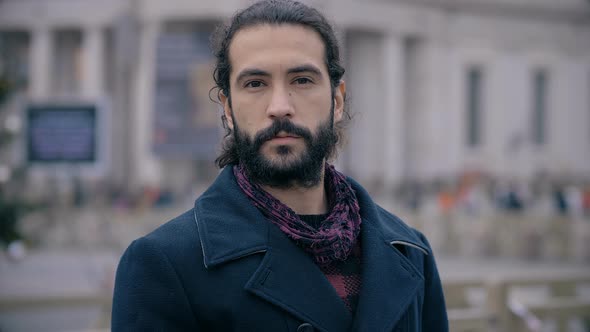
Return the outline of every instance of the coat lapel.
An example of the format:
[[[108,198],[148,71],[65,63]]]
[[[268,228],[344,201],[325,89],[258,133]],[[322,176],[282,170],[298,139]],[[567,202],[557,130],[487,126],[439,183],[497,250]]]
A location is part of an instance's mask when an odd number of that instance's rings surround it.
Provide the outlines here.
[[[368,222],[363,222],[363,228],[361,245],[363,249],[362,260],[362,285],[354,321],[354,331],[392,331],[416,295],[424,280],[421,274],[401,252],[384,239],[380,231]]]
[[[246,290],[282,308],[299,319],[312,325],[317,329],[323,331],[348,331],[352,323],[352,316],[330,283],[321,271],[307,254],[290,240],[276,227],[269,227],[269,248],[260,266],[246,285]]]
[[[418,250],[428,255],[429,251],[427,246],[416,236],[415,232],[396,217],[374,203],[367,192],[355,181],[349,178],[350,183],[355,191],[361,210],[362,223],[361,228],[362,270],[362,282],[358,305],[354,316],[353,331],[392,331],[410,305],[424,285],[424,278],[422,274],[406,256],[393,245],[403,246],[407,250]]]

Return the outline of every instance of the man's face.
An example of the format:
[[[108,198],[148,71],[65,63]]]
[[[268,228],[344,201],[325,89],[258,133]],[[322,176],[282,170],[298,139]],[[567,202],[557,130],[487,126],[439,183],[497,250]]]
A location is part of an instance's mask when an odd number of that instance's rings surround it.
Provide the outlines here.
[[[343,81],[333,94],[325,62],[323,41],[314,30],[298,25],[260,25],[242,29],[234,36],[229,49],[230,61],[232,68],[230,76],[231,106],[229,99],[221,96],[229,127],[233,131],[240,158],[253,179],[271,186],[287,187],[293,182],[305,185],[314,185],[320,178],[324,159],[334,146],[334,137],[333,123],[341,119],[343,110],[345,86]]]

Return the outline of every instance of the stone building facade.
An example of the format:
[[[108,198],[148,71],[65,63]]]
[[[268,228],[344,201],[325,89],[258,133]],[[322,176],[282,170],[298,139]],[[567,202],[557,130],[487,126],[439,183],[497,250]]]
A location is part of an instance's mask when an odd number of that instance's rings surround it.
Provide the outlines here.
[[[590,2],[585,0],[309,0],[311,4],[320,8],[336,25],[344,50],[350,107],[354,116],[347,143],[336,165],[363,183],[392,187],[404,179],[431,179],[455,175],[466,170],[481,170],[498,176],[527,178],[540,171],[590,176]],[[219,108],[204,98],[211,82],[207,74],[211,64],[206,48],[206,38],[214,26],[251,1],[243,0],[0,0],[0,45],[5,49],[4,68],[23,80],[20,102],[55,100],[85,100],[106,105],[100,142],[104,147],[104,157],[87,172],[133,186],[150,184],[177,187],[188,181],[211,177],[214,148],[222,134],[218,127]],[[193,122],[187,128],[183,116]]]

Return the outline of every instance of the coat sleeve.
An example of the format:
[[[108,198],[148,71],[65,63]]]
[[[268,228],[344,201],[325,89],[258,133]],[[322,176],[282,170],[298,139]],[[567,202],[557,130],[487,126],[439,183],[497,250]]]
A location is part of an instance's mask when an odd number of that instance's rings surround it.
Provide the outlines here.
[[[442,285],[432,250],[430,250],[431,254],[425,257],[424,267],[425,285],[424,301],[422,311],[422,331],[432,331],[449,332],[449,326],[445,302]],[[424,235],[419,233],[421,240],[430,247],[428,241]]]
[[[116,275],[113,302],[111,327],[112,331],[174,331],[197,330],[195,319],[186,295],[184,287],[168,257],[158,246],[147,238],[140,238],[132,243],[127,249],[120,260]]]

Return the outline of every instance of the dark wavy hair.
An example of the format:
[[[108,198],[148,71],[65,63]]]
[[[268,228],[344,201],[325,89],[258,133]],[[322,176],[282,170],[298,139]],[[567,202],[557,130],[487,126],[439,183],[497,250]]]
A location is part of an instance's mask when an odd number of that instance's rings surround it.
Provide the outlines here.
[[[233,38],[238,31],[245,28],[263,24],[275,25],[292,24],[311,28],[319,34],[325,46],[325,60],[332,88],[332,96],[340,83],[345,71],[341,64],[339,45],[333,29],[325,17],[317,10],[299,2],[290,0],[262,0],[235,14],[227,25],[221,25],[214,32],[211,39],[211,44],[216,60],[214,75],[215,86],[211,90],[216,93],[218,103],[221,92],[226,96],[231,107],[230,75],[231,65],[229,58],[229,48]],[[223,140],[221,153],[214,162],[220,168],[230,164],[237,164],[239,160],[232,131],[227,125],[226,115],[222,113],[222,123],[226,132]],[[343,134],[346,124],[350,119],[350,115],[345,108],[344,118],[335,125],[337,143],[343,141]]]

